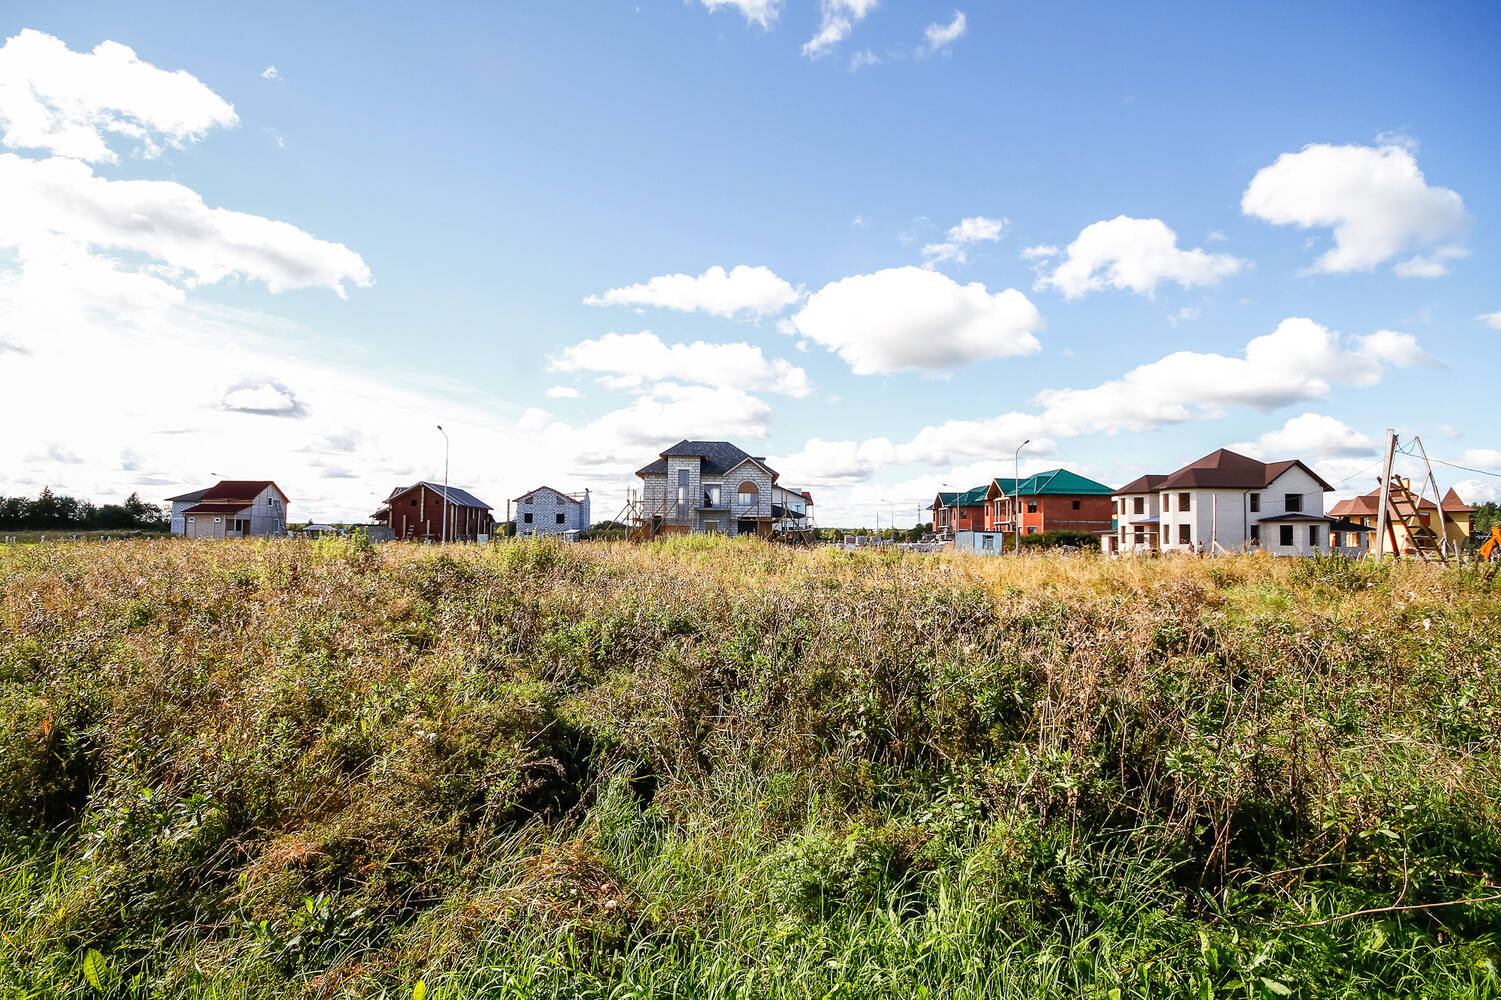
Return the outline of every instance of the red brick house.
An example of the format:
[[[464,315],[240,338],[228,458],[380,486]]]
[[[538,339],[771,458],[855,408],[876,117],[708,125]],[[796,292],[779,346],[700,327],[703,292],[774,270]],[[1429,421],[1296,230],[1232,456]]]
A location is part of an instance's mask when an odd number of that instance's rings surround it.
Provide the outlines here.
[[[963,492],[939,492],[931,508],[934,514],[933,531],[941,538],[952,538],[956,531],[979,531],[984,529],[985,507],[984,499],[986,488],[982,486]]]
[[[1112,488],[1062,468],[1038,473],[1020,480],[997,478],[984,490],[984,531],[996,532],[1018,530],[1024,534],[1035,534],[1047,531],[1073,531],[1093,533],[1109,531],[1113,525],[1113,493]],[[1013,510],[1017,527],[1013,529]]]
[[[444,537],[445,488],[443,484],[423,481],[407,487],[397,487],[372,517],[374,521],[386,523],[396,540],[443,541]],[[460,487],[447,486],[448,529],[446,537],[448,541],[476,542],[481,535],[490,535],[493,531],[492,507]]]

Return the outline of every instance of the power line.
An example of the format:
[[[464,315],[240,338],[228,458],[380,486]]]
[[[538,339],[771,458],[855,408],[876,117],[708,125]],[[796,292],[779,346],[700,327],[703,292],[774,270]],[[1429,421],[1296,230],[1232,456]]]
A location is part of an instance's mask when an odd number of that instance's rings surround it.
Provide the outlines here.
[[[1497,478],[1501,478],[1501,472],[1491,470],[1487,470],[1464,466],[1447,462],[1441,459],[1432,458],[1431,461],[1461,470]]]

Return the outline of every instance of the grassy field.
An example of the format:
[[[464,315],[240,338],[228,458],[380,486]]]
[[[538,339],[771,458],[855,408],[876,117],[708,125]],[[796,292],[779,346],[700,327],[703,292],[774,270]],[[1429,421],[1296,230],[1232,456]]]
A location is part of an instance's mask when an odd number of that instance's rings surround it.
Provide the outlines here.
[[[155,541],[0,548],[0,996],[748,998],[1492,997],[1501,985],[1501,582],[1493,568],[1229,559],[1106,563],[1090,557],[967,558],[788,550],[743,540],[685,538],[645,547],[527,543],[445,550],[352,542],[214,544]]]

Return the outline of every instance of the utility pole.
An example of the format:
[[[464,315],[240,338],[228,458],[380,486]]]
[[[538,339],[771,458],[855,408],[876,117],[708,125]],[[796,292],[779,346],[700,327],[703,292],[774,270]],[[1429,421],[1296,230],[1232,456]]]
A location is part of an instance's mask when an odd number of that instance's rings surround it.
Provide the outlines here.
[[[1378,546],[1376,552],[1378,560],[1384,558],[1386,551],[1387,536],[1390,526],[1388,507],[1390,500],[1390,489],[1396,445],[1395,429],[1388,428],[1386,434],[1386,439],[1379,502],[1377,531],[1378,535]]]
[[[1019,555],[1021,534],[1019,518],[1020,514],[1019,491],[1020,480],[1019,475],[1019,452],[1029,443],[1030,439],[1026,439],[1018,445],[1014,454],[1014,474],[1012,494],[1012,524],[1014,535],[1014,554]]]
[[[445,441],[445,461],[444,465],[443,512],[442,529],[440,535],[442,542],[446,543],[449,539],[449,513],[450,507],[448,483],[449,469],[449,438],[442,425],[437,425],[437,429],[442,433]]]

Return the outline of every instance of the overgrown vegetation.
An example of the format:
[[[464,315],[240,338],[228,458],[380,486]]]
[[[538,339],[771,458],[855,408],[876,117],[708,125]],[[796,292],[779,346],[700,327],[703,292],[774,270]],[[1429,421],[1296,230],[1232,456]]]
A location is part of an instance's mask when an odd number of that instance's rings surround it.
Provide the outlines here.
[[[0,497],[0,529],[26,531],[62,530],[67,531],[125,531],[166,532],[169,528],[168,517],[161,508],[145,503],[134,492],[120,504],[97,505],[90,501],[53,493],[49,488],[44,488],[37,498],[17,497]]]
[[[521,543],[448,550],[352,541],[72,545],[0,549],[0,990],[12,996],[446,997],[1483,997],[1496,996],[1501,864],[1501,585],[1493,568],[1257,559],[1116,561],[1040,556],[1006,559],[787,549],[745,540],[686,537],[648,546]]]

